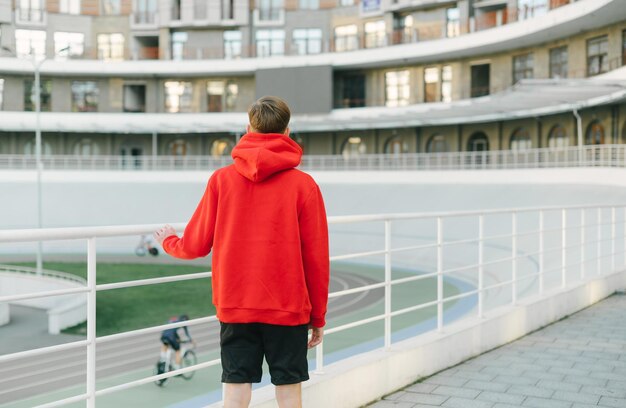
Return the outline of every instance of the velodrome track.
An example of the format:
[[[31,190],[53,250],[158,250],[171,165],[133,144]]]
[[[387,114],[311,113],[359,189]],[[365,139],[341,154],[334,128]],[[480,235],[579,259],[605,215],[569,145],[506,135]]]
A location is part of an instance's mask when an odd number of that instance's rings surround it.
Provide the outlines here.
[[[47,355],[21,359],[8,362],[0,365],[0,405],[67,387],[83,384],[86,377],[86,354],[82,348],[82,352],[70,350]],[[152,367],[159,355],[160,345],[157,334],[145,334],[96,346],[97,373],[96,378],[100,379],[139,369],[144,368],[146,376],[151,374]],[[363,308],[382,299],[384,289],[376,289],[370,291],[329,299],[329,318],[337,317]],[[189,329],[197,345],[196,353],[201,354],[219,350],[219,323],[214,323],[194,326]],[[339,271],[333,271],[331,282],[331,292],[367,285],[375,282],[373,279]]]

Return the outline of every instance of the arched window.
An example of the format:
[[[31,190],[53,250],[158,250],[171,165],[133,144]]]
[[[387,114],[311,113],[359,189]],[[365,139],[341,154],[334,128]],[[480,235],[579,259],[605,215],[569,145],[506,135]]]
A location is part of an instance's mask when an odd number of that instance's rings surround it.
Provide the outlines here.
[[[591,145],[604,144],[605,132],[604,128],[598,120],[594,121],[588,126],[586,134],[586,144]]]
[[[384,148],[384,153],[389,154],[399,154],[408,152],[408,147],[407,143],[403,141],[401,137],[397,136],[392,136],[385,141]]]
[[[169,154],[173,156],[186,156],[190,150],[190,146],[188,142],[182,139],[177,139],[169,143]]]
[[[348,138],[342,143],[341,153],[345,159],[349,158],[356,157],[366,153],[366,146],[363,142],[361,137],[353,136]]]
[[[477,151],[489,151],[489,142],[487,136],[484,132],[479,131],[473,134],[468,141],[467,146],[467,150],[472,152]]]
[[[524,128],[517,128],[513,133],[510,140],[510,150],[520,150],[532,148],[532,144],[528,130]]]
[[[443,135],[436,134],[431,136],[427,143],[426,149],[428,153],[437,153],[448,152],[449,148],[448,144]]]
[[[74,155],[85,156],[91,156],[100,154],[100,147],[95,142],[88,138],[84,138],[75,143],[73,150]]]
[[[211,154],[213,157],[228,156],[230,155],[235,145],[234,141],[230,138],[224,137],[220,139],[214,140],[211,146]]]
[[[561,148],[566,147],[570,145],[570,140],[564,127],[558,124],[553,126],[549,133],[548,140],[548,148]]]
[[[24,154],[27,155],[35,155],[36,153],[36,142],[35,138],[34,138],[24,144]],[[52,147],[50,143],[46,141],[42,140],[41,149],[42,155],[52,155]]]

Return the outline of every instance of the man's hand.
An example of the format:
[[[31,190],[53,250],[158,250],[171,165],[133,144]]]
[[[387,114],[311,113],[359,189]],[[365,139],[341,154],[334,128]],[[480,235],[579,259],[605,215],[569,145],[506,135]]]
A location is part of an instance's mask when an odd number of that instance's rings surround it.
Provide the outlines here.
[[[175,230],[171,225],[167,224],[162,228],[154,232],[153,236],[156,241],[161,245],[166,238],[173,235],[177,235]]]
[[[309,325],[309,329],[312,330],[311,338],[308,343],[308,348],[310,349],[318,345],[322,342],[323,338],[324,330],[323,328],[317,328]]]

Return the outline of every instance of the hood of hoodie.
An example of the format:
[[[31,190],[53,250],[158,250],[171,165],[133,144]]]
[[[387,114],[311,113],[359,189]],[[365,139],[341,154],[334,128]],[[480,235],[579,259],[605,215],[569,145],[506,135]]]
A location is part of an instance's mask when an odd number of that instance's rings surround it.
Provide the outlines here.
[[[267,133],[269,134],[253,133],[248,133],[241,138],[239,142],[233,149],[231,155],[234,160],[234,165],[236,169],[241,175],[254,182],[260,182],[270,177],[277,172],[296,167],[300,164],[303,152],[299,145],[287,136],[281,134]]]

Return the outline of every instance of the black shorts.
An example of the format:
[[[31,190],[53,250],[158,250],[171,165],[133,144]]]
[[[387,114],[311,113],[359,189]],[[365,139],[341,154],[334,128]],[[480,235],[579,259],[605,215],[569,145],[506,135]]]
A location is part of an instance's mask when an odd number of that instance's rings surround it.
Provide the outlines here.
[[[167,346],[170,346],[176,351],[180,350],[180,342],[178,338],[171,337],[167,336],[162,336],[161,339],[162,343]]]
[[[220,340],[221,349],[222,377],[222,383],[257,383],[261,382],[263,357],[268,363],[272,384],[277,385],[295,384],[309,379],[307,355],[308,325],[292,326],[286,326],[257,323],[221,323]]]

